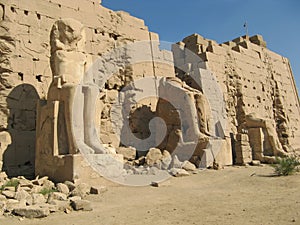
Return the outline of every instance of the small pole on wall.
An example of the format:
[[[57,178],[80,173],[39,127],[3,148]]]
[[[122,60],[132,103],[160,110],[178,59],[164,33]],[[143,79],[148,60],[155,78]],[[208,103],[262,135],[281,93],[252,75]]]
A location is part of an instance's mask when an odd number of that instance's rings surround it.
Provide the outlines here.
[[[246,36],[248,36],[248,26],[247,21],[246,21],[243,26],[244,27],[246,32]]]

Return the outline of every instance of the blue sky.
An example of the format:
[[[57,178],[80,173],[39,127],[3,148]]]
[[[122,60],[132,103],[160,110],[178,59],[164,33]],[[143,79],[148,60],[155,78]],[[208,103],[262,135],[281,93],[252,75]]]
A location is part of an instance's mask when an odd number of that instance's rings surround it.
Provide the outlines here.
[[[145,20],[145,24],[149,27],[149,30],[158,33],[161,41],[176,42],[193,33],[198,33],[206,38],[213,39],[220,43],[236,38],[245,34],[245,29],[243,26],[246,20],[248,25],[249,35],[261,34],[267,42],[267,47],[273,51],[289,58],[298,88],[300,90],[300,0],[246,0],[242,1],[238,0],[160,0],[102,0],[102,5],[110,9],[127,11],[132,15]]]

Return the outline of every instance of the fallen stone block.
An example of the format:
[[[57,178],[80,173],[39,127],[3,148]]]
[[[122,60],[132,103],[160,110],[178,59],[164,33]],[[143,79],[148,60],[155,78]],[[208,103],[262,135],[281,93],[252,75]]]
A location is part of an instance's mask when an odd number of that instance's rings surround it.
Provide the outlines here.
[[[0,172],[0,180],[6,180],[8,177],[6,173],[4,172]]]
[[[42,204],[46,202],[46,199],[43,194],[37,193],[33,193],[32,196],[33,201],[32,203],[33,205]]]
[[[150,149],[146,156],[146,161],[147,165],[152,166],[157,163],[160,162],[163,156],[160,149],[154,148],[150,148]]]
[[[169,169],[171,170],[169,171],[171,175],[177,177],[188,176],[190,175],[186,170],[177,168],[171,168],[173,169]]]
[[[182,164],[182,169],[183,169],[187,171],[195,171],[197,169],[195,165],[192,163],[188,161],[184,161]]]
[[[76,186],[74,190],[71,192],[71,196],[81,196],[79,197],[83,198],[88,194],[90,193],[90,188],[91,188],[88,184],[82,183],[80,183],[80,184]]]
[[[69,187],[69,191],[73,191],[74,190],[76,186],[73,182],[69,181],[65,181],[64,184],[67,185],[68,189]]]
[[[26,207],[22,207],[13,209],[13,214],[28,218],[40,218],[48,216],[50,213],[49,209],[47,208],[43,208],[36,206],[28,206]]]
[[[118,149],[117,147],[117,152],[118,154],[122,154],[123,155],[125,160],[135,160],[136,156],[136,149],[132,147],[119,147]]]
[[[53,209],[53,210],[60,211],[72,210],[72,208],[69,201],[51,200],[53,201],[48,202],[48,205],[54,208]],[[49,206],[49,210],[51,211],[51,209]]]
[[[6,198],[13,199],[15,196],[16,192],[9,190],[4,190],[3,192],[2,190],[2,196],[3,194]]]
[[[46,175],[45,177],[39,178],[38,177],[34,180],[31,182],[36,185],[42,186],[47,179],[48,181],[48,177]]]
[[[6,203],[6,211],[10,212],[15,208],[21,207],[25,207],[25,204],[18,201],[19,200],[13,199],[8,199]]]
[[[166,170],[168,169],[172,161],[172,158],[170,154],[166,149],[165,151],[164,149],[163,154],[161,161],[161,169]]]
[[[92,211],[92,209],[91,202],[90,202],[86,200],[74,200],[76,201],[72,201],[71,204],[72,208],[77,211],[79,210],[88,211]]]
[[[26,205],[32,205],[33,203],[33,199],[31,195],[27,192],[26,191],[21,189],[22,190],[18,190],[16,193],[14,198],[19,201],[21,202],[25,202]]]
[[[67,185],[62,183],[58,183],[56,186],[57,190],[62,193],[67,194],[65,195],[69,194],[70,191]]]
[[[170,163],[170,168],[181,168],[182,166],[182,162],[178,159],[177,155],[174,155],[172,158],[171,165]]]
[[[107,187],[105,186],[101,186],[97,187],[93,186],[90,188],[90,194],[101,194],[107,191]]]
[[[29,180],[25,179],[19,179],[19,183],[20,187],[25,187],[32,188],[33,187],[33,183]]]
[[[48,200],[48,202],[52,200],[66,201],[67,199],[67,195],[63,193],[57,192],[53,192],[49,194],[47,202]]]

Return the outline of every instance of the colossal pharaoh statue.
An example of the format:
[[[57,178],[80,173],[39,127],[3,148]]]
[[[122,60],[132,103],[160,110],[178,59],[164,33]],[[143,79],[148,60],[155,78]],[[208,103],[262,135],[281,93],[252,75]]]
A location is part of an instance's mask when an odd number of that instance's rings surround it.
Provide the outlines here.
[[[83,153],[106,153],[104,147],[99,143],[94,123],[95,114],[95,110],[94,106],[99,89],[93,82],[92,73],[88,71],[91,61],[84,52],[85,39],[84,28],[81,23],[73,19],[60,19],[53,25],[50,38],[51,50],[51,56],[50,60],[53,77],[52,82],[49,88],[47,99],[47,104],[54,104],[54,118],[51,132],[53,132],[53,148],[60,154],[77,154],[79,150]]]

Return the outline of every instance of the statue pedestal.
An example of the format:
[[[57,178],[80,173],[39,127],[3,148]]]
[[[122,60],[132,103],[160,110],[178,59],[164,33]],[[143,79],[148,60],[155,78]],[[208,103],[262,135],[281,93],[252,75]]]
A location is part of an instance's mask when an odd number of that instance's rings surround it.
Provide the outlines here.
[[[35,159],[35,174],[40,176],[47,176],[52,180],[56,182],[62,182],[67,180],[72,181],[80,180],[80,182],[86,182],[90,184],[100,184],[110,185],[114,184],[110,180],[114,181],[122,178],[123,174],[123,155],[117,154],[88,154],[82,155],[81,153],[73,154],[68,151],[68,146],[67,139],[62,129],[57,128],[64,125],[58,123],[60,120],[57,115],[59,115],[58,111],[59,103],[58,101],[47,101],[43,100],[38,103],[37,110],[36,158]]]

